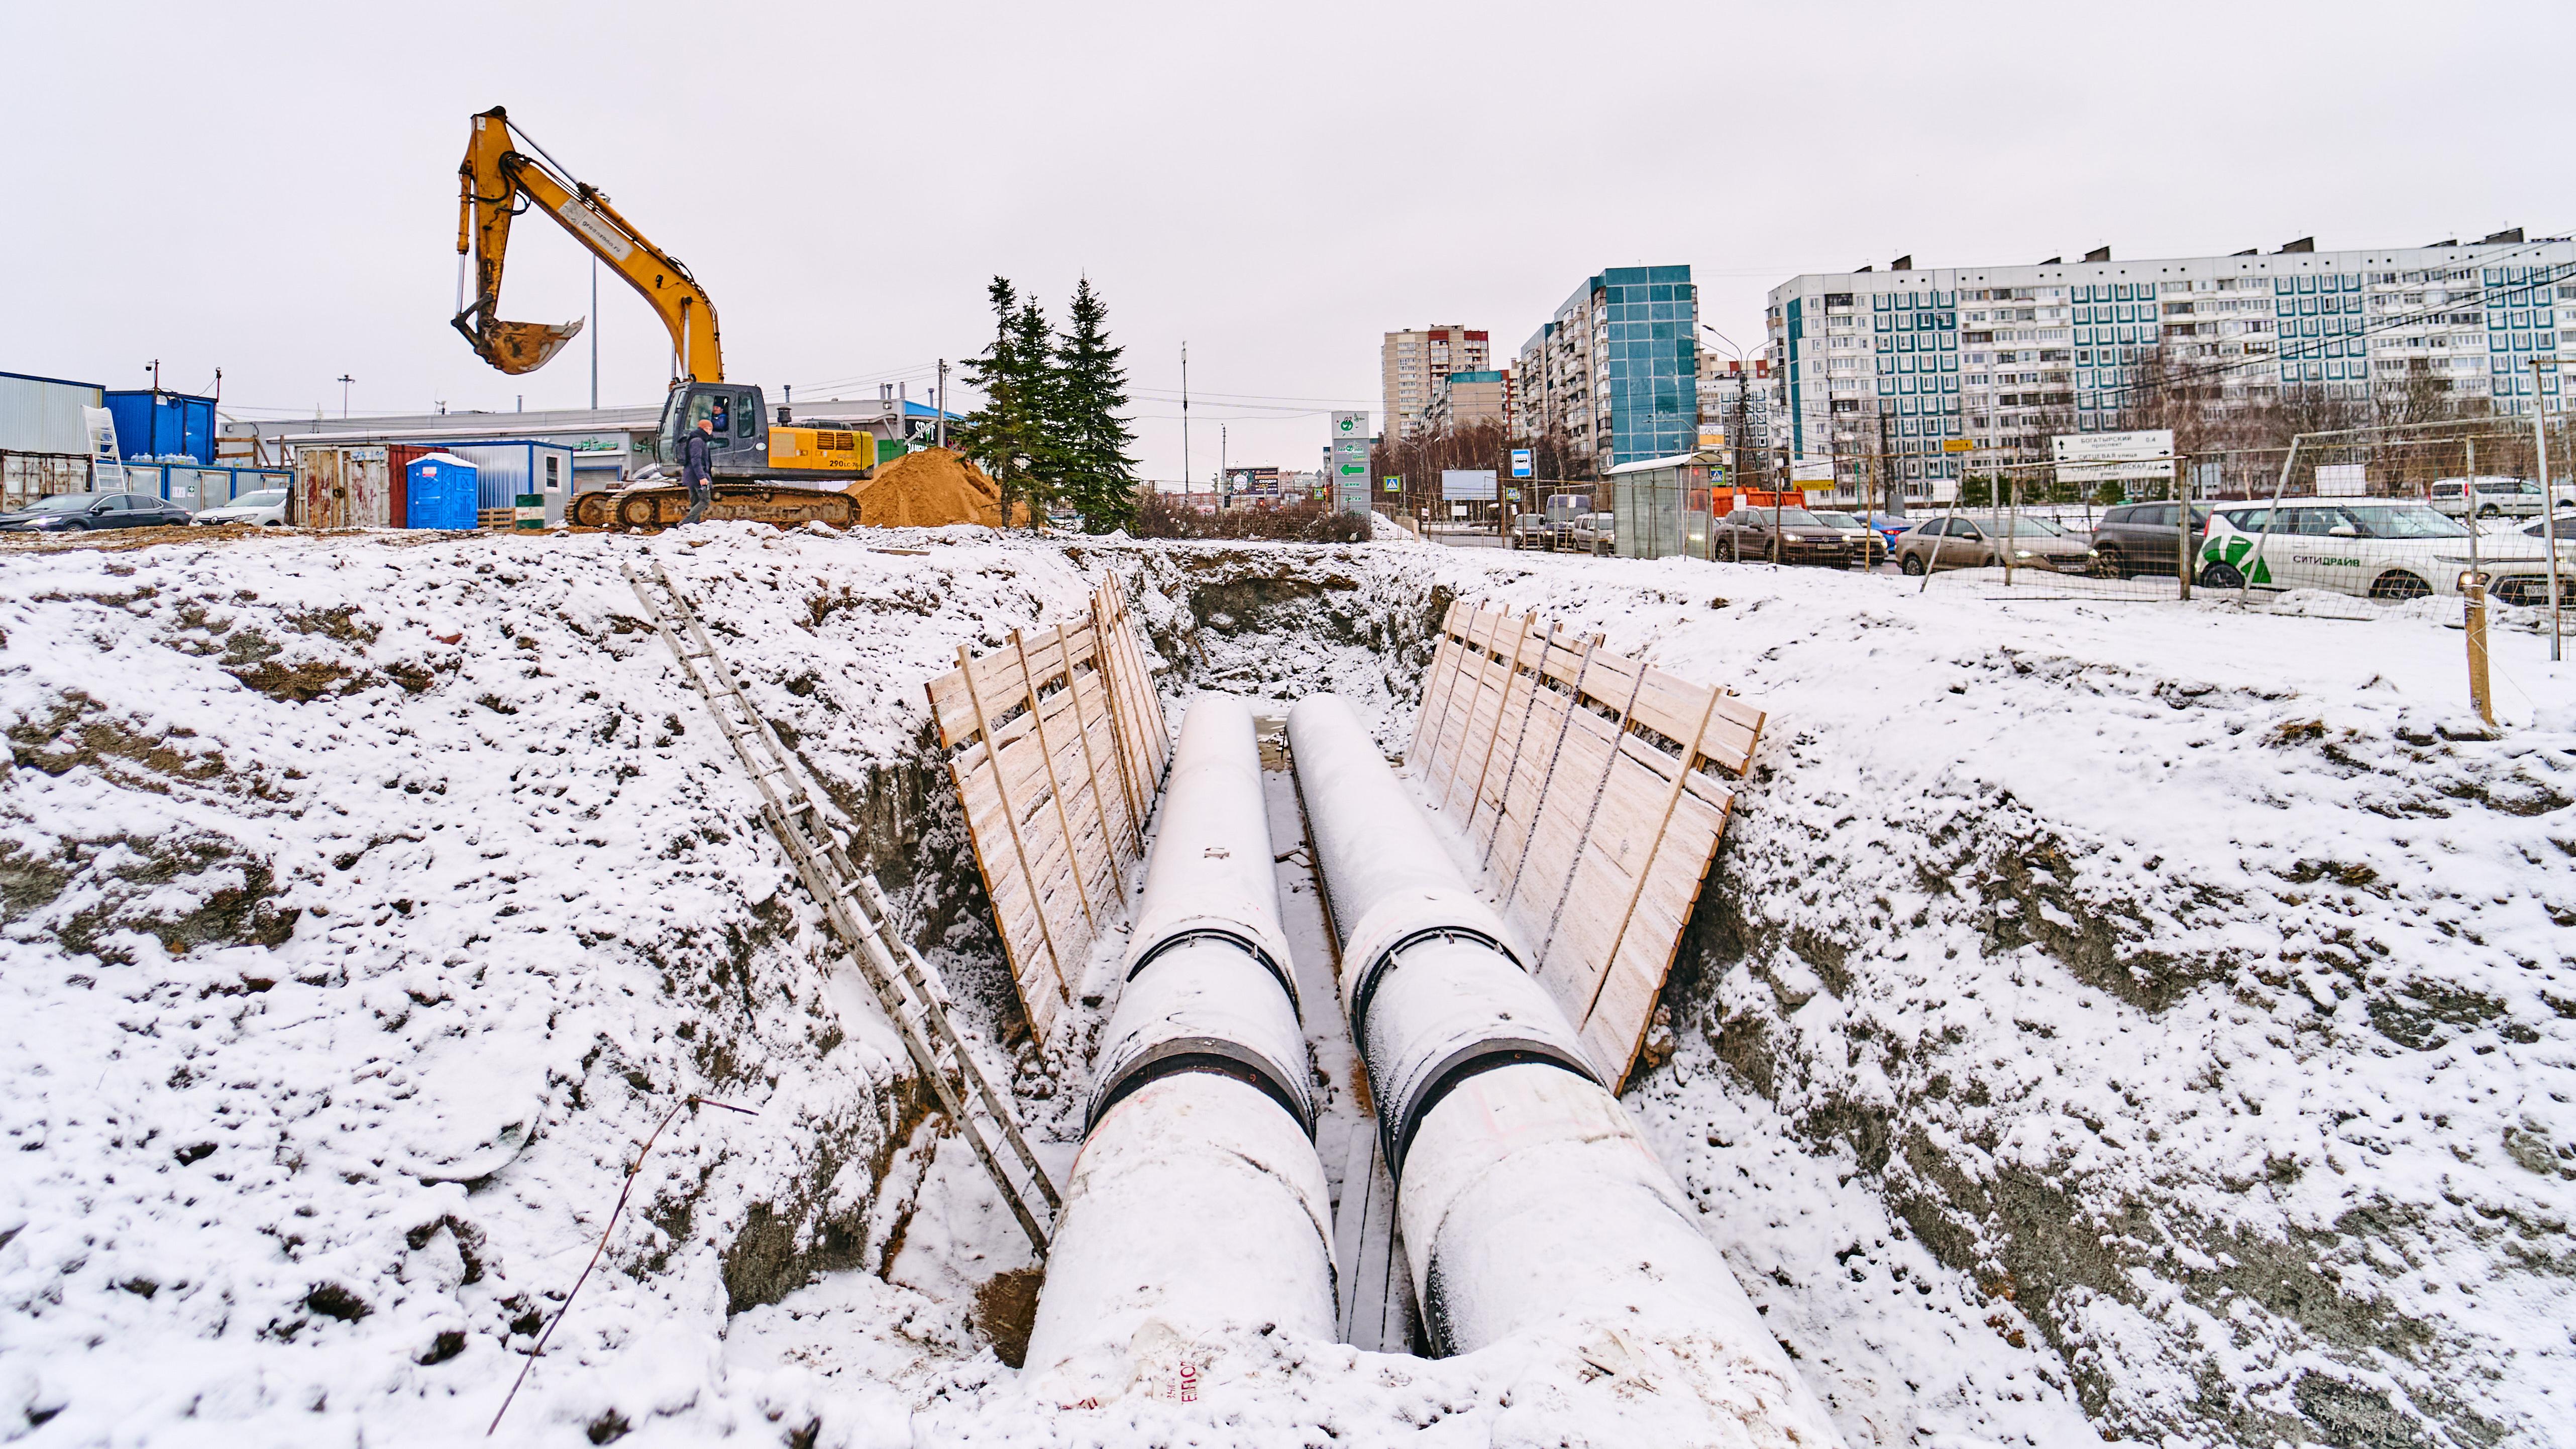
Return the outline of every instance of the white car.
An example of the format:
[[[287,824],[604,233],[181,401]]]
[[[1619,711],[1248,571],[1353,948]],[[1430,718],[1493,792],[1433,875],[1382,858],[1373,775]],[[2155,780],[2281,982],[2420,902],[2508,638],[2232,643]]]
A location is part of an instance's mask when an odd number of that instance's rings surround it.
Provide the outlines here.
[[[196,513],[192,522],[199,524],[242,524],[258,526],[281,526],[285,524],[290,495],[288,489],[268,489],[240,495],[228,503]]]
[[[2481,476],[2474,478],[2449,478],[2437,480],[2430,487],[2431,504],[2439,512],[2454,517],[2467,517],[2472,510],[2470,489],[2474,487],[2474,511],[2478,517],[2539,517],[2543,511],[2541,486],[2535,481],[2509,476]],[[2555,483],[2548,489],[2561,509],[2576,505],[2576,488]]]
[[[1577,514],[1568,533],[1567,544],[1577,551],[1607,556],[1615,552],[1615,513],[1606,511]]]
[[[2459,577],[2471,567],[2472,538],[2466,525],[2418,502],[2384,499],[2300,500],[2274,509],[2262,503],[2214,510],[2203,543],[2199,581],[2206,588],[2324,589],[2383,601],[2459,594]],[[2540,606],[2547,598],[2549,555],[2545,548],[2506,536],[2475,539],[2477,567],[2488,576],[2489,594],[2507,605]]]

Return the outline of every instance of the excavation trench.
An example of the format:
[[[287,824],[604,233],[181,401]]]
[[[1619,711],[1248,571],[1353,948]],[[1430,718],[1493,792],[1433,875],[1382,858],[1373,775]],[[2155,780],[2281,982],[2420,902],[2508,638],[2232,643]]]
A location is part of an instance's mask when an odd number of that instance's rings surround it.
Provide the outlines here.
[[[443,1372],[516,1371],[644,1140],[690,1092],[768,1107],[758,1120],[684,1116],[661,1140],[572,1325],[654,1322],[676,1290],[764,1333],[803,1289],[911,1283],[923,1362],[954,1367],[1026,1328],[1034,1276],[961,1230],[991,1205],[884,1030],[835,1016],[816,988],[829,943],[620,577],[610,547],[661,549],[717,621],[724,648],[838,811],[1029,1118],[1069,1164],[1089,1083],[1090,1036],[1030,1042],[942,751],[921,728],[920,681],[1060,618],[1108,574],[1124,582],[1165,705],[1219,689],[1273,718],[1312,692],[1352,697],[1383,752],[1404,749],[1437,628],[1455,596],[1498,597],[1714,662],[1739,628],[1763,654],[1841,662],[1913,624],[1822,607],[1813,591],[1751,601],[1760,578],[1608,565],[1576,577],[1405,549],[923,542],[919,550],[738,531],[695,551],[672,539],[287,539],[14,554],[8,848],[0,851],[0,917],[52,1019],[91,1025],[85,1073],[18,1049],[24,1101],[76,1077],[168,1113],[152,1136],[60,1108],[10,1127],[31,1167],[27,1226],[0,1213],[9,1250],[82,1257],[48,1222],[132,1210],[176,1173],[238,1221],[333,1245],[330,1282],[289,1260],[234,1316],[276,1335],[331,1333]],[[1883,749],[1882,718],[1785,667],[1767,734],[1683,943],[1626,1103],[1699,1201],[1761,1200],[1710,1118],[1738,1110],[1859,1218],[1884,1206],[1896,1244],[1856,1236],[1815,1285],[1752,1285],[1775,1309],[1892,1267],[1963,1286],[1965,1333],[2021,1339],[2100,1427],[2138,1437],[2498,1443],[2475,1378],[2503,1360],[2423,1308],[2392,1260],[2486,1253],[2496,1286],[2563,1281],[2576,1250],[2559,1204],[2576,1152],[2541,1101],[2467,1139],[2405,1124],[2350,1125],[2456,1174],[2456,1195],[2408,1202],[2371,1190],[2287,1233],[2244,1229],[2243,1206],[2348,1186],[2345,1147],[2230,1153],[2171,1139],[2275,1104],[2241,1099],[2257,1071],[2374,1055],[2469,1076],[2547,1046],[2576,1012],[2548,949],[2443,879],[2447,866],[2373,821],[2513,840],[2550,864],[2570,854],[2545,753],[2377,704],[2384,742],[2276,689],[2221,691],[2059,644],[2060,655],[1967,646],[1957,682],[2122,733],[2130,715],[2210,720],[2209,747],[2304,800],[2361,791],[2343,844],[2281,857],[2235,813],[2239,862],[2167,854],[2118,871],[2117,798],[2074,810],[2005,792],[1984,764]],[[2186,1083],[2172,1112],[2139,1096],[2076,1112],[2089,1063],[2033,1044],[2073,1021],[2174,1052],[2301,999],[2336,1002]],[[1363,1202],[1364,1077],[1331,1009],[1309,1013],[1308,1063],[1333,1226]],[[1330,951],[1274,731],[1262,793],[1300,994],[1329,1001]],[[2255,1383],[2185,1331],[2146,1322],[2165,1307],[2244,1325],[2280,1371]],[[2025,1124],[2108,1159],[1993,1162]],[[451,1317],[417,1342],[391,1305],[428,1285]],[[293,1021],[345,1023],[348,1054],[280,1048]],[[2158,1375],[2199,1385],[2190,1401],[2140,1397]],[[2015,1020],[2014,996],[2093,1014]],[[81,791],[115,810],[59,809]],[[379,1218],[385,1192],[419,1216]]]
[[[1702,1044],[1747,1093],[1773,1104],[1790,1133],[1818,1154],[1847,1154],[1908,1236],[1990,1301],[1998,1334],[2028,1335],[2065,1364],[2064,1381],[2095,1423],[2136,1433],[2198,1423],[2245,1437],[2420,1433],[2440,1424],[2472,1443],[2493,1433],[2472,1411],[2421,1391],[2405,1403],[2370,1385],[2368,1364],[2383,1354],[2423,1360],[2438,1352],[2422,1326],[2390,1314],[2364,1279],[2318,1277],[2312,1265],[2397,1228],[2363,1208],[2353,1219],[2289,1242],[2241,1233],[2195,1208],[2191,1184],[2129,1189],[2112,1201],[2079,1174],[2032,1173],[1998,1180],[1986,1166],[1994,1129],[1958,1130],[1996,1091],[1957,1042],[1858,1044],[1853,1050],[1892,1050],[1893,1101],[1852,1097],[1790,1020],[1811,999],[1867,1000],[1882,962],[1856,946],[1874,907],[1859,899],[1851,928],[1780,925],[1764,880],[1792,880],[1832,896],[1838,864],[1803,850],[1796,812],[1849,807],[1784,790],[1778,757],[1763,760],[1741,790],[1738,819],[1686,931],[1637,1075],[1645,1086],[1678,1045]],[[1391,754],[1401,748],[1439,620],[1453,596],[1426,576],[1320,550],[1127,556],[1102,557],[1135,586],[1169,706],[1201,688],[1246,695],[1264,717],[1265,781],[1284,919],[1296,936],[1301,986],[1329,1001],[1330,942],[1275,721],[1300,696],[1335,690],[1359,697]],[[2081,851],[2055,835],[2046,815],[2008,800],[1945,825],[1939,885],[1909,929],[1929,935],[1964,929],[1996,955],[2033,949],[2070,979],[2157,1014],[2229,971],[2228,964],[2167,946],[2153,905],[2124,906],[2073,890]],[[2133,1417],[2117,1380],[2101,1373],[2079,1323],[2054,1305],[2145,1302],[2137,1269],[2162,1261],[2158,1240],[2229,1266],[2180,1274],[2182,1294],[2213,1312],[2259,1303],[2273,1331],[2321,1356],[2285,1399],[2220,1396],[2184,1418]],[[1316,1134],[1338,1226],[1367,1195],[1369,1100],[1345,1025],[1323,1012],[1309,1045],[1320,1109]],[[2457,1023],[2408,996],[2382,1017],[2428,1041],[2485,1026],[2499,1008],[2470,1001]],[[1419,1347],[1388,1234],[1378,1260],[1342,1265],[1396,1284],[1376,1347]],[[2563,1241],[2562,1224],[2508,1217],[2499,1230],[2533,1242]],[[1366,1343],[1344,1292],[1342,1336]],[[1008,998],[989,959],[986,996]],[[982,905],[971,877],[952,892]]]

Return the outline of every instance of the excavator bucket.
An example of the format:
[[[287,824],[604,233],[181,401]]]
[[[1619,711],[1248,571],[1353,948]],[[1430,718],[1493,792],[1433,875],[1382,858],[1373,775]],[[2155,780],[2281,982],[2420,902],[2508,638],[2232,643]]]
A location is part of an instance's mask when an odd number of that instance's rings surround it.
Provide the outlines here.
[[[485,320],[479,330],[467,334],[476,352],[499,371],[514,375],[530,372],[543,365],[582,331],[584,323],[578,320],[562,324],[546,324]]]

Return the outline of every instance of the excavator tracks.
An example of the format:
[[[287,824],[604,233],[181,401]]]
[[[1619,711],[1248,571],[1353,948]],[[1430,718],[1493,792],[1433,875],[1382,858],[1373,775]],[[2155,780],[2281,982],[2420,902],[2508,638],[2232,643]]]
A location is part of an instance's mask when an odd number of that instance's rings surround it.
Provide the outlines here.
[[[790,529],[816,520],[839,529],[856,525],[859,512],[856,500],[846,493],[802,487],[720,483],[713,486],[708,520],[748,520]],[[660,530],[680,524],[690,504],[685,488],[655,487],[612,492],[602,491],[578,495],[571,510],[572,524],[624,531]]]

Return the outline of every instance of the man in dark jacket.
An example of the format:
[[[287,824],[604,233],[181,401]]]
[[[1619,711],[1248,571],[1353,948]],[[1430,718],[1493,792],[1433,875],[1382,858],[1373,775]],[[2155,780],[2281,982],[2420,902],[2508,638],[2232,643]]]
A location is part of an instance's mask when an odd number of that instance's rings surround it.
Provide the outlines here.
[[[688,491],[690,505],[682,521],[684,526],[694,524],[702,520],[710,501],[710,476],[713,448],[713,429],[710,419],[700,418],[693,432],[684,435],[679,449],[683,485]]]

